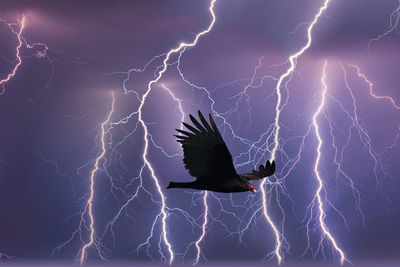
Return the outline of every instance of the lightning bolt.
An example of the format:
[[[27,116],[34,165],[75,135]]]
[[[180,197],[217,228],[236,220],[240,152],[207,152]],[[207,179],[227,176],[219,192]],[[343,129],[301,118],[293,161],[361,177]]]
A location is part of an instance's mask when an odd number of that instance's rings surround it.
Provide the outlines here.
[[[195,265],[199,262],[201,254],[201,249],[200,244],[203,240],[205,236],[206,228],[208,221],[208,212],[207,197],[208,193],[209,192],[205,191],[203,196],[204,214],[203,219],[203,223],[201,227],[202,232],[201,233],[198,240],[195,241],[195,246],[197,251],[195,261],[194,259],[193,265]],[[182,100],[176,97],[171,90],[164,85],[160,86],[168,92],[170,96],[174,99],[174,101],[178,102],[178,107],[181,114],[181,121],[184,121],[184,116],[185,116],[182,105]],[[181,129],[182,129],[182,124],[180,125]]]
[[[315,195],[313,199],[313,204],[317,199],[319,213],[318,217],[319,223],[323,232],[323,235],[328,237],[335,251],[339,254],[340,258],[340,263],[343,264],[346,259],[344,253],[337,243],[335,239],[329,230],[325,223],[326,214],[324,210],[323,205],[322,192],[325,192],[326,196],[326,191],[324,187],[321,175],[319,171],[320,160],[321,156],[321,148],[323,144],[323,141],[321,137],[318,123],[317,119],[321,112],[325,104],[326,96],[328,87],[326,83],[326,73],[327,61],[325,61],[323,68],[323,74],[321,80],[323,86],[320,105],[317,110],[314,114],[312,119],[315,132],[318,142],[317,151],[317,155],[314,166],[314,172],[317,179],[318,184],[318,188]]]
[[[149,170],[156,186],[161,199],[162,226],[162,230],[163,238],[165,245],[167,246],[170,257],[169,260],[169,264],[173,264],[172,263],[174,259],[174,255],[172,250],[172,246],[167,237],[166,230],[166,221],[167,217],[166,208],[165,197],[160,185],[159,181],[151,164],[147,158],[148,148],[149,144],[148,135],[148,129],[142,117],[142,109],[147,97],[152,89],[152,85],[156,83],[160,80],[167,69],[169,60],[172,55],[179,52],[188,47],[192,47],[196,45],[200,37],[208,33],[212,28],[215,22],[216,18],[214,12],[214,5],[216,0],[212,0],[210,5],[209,10],[212,15],[212,21],[207,29],[197,34],[193,42],[189,43],[181,42],[179,46],[169,51],[166,56],[163,62],[163,68],[159,72],[157,77],[153,80],[148,83],[147,90],[143,96],[141,103],[138,109],[138,119],[142,126],[144,130],[144,148],[142,158]]]
[[[95,240],[95,230],[93,210],[93,202],[95,191],[95,175],[99,169],[99,165],[100,161],[104,158],[106,151],[105,142],[106,126],[109,122],[114,111],[115,99],[113,91],[111,94],[112,100],[111,108],[107,116],[106,120],[102,122],[101,127],[100,139],[101,143],[101,153],[97,157],[94,164],[94,167],[91,172],[90,177],[90,193],[86,203],[85,208],[81,216],[81,221],[80,225],[84,224],[85,218],[84,219],[85,214],[88,214],[89,220],[89,239],[83,246],[80,251],[80,261],[79,259],[80,264],[83,264],[86,258],[87,250],[89,248],[94,244]]]
[[[26,57],[31,57],[35,56],[37,58],[46,60],[50,67],[50,72],[49,77],[45,83],[44,88],[35,93],[35,97],[29,97],[28,101],[31,103],[35,100],[39,98],[44,89],[48,89],[55,73],[55,68],[54,63],[58,61],[65,63],[65,62],[72,63],[76,63],[80,65],[80,67],[85,64],[87,64],[77,57],[68,57],[65,53],[51,49],[50,49],[46,43],[40,42],[29,43],[26,39],[22,34],[24,30],[26,22],[26,18],[25,15],[22,15],[22,19],[18,19],[18,23],[10,23],[1,18],[0,17],[0,22],[6,24],[11,31],[13,33],[17,36],[18,42],[16,49],[16,63],[13,68],[10,72],[4,79],[0,80],[0,84],[1,88],[0,95],[3,95],[6,91],[6,85],[17,73],[23,63],[22,59]],[[32,55],[28,55],[22,56],[21,51],[22,45],[34,52]],[[51,57],[47,54],[50,50],[54,56],[55,55],[58,57]],[[19,30],[17,31],[14,29],[16,25],[19,25]],[[83,69],[81,67],[81,72],[85,73]]]
[[[195,244],[197,251],[196,258],[193,264],[194,265],[195,265],[199,262],[201,253],[200,242],[202,242],[205,236],[206,227],[208,222],[208,211],[207,198],[208,192],[206,191],[204,191],[203,202],[203,204],[205,208],[204,212],[202,228],[202,232],[199,238],[195,243]]]
[[[281,106],[281,92],[280,88],[284,80],[292,74],[296,67],[297,59],[311,46],[312,40],[312,31],[318,20],[322,14],[327,8],[330,0],[325,0],[323,6],[319,10],[312,21],[307,29],[307,43],[297,52],[289,57],[290,66],[285,73],[281,75],[276,86],[277,98],[277,103],[275,109],[276,112],[275,121],[274,146],[271,152],[271,160],[275,160],[279,144],[279,134],[280,126],[279,124],[280,114],[282,110],[280,106]]]
[[[21,19],[17,19],[17,23],[10,23],[0,17],[0,22],[6,24],[12,33],[16,35],[18,41],[18,45],[16,47],[16,52],[15,59],[16,63],[11,70],[4,79],[0,80],[1,90],[0,95],[6,94],[6,86],[9,81],[16,76],[23,63],[23,58],[28,57],[45,58],[50,65],[51,69],[51,73],[49,78],[45,84],[45,88],[48,88],[53,77],[55,69],[53,63],[60,60],[59,58],[52,58],[48,57],[47,52],[50,50],[46,43],[41,42],[29,43],[26,39],[22,34],[25,29],[26,23],[26,18],[23,14]],[[61,172],[58,162],[56,161],[45,158],[43,154],[40,152],[29,149],[26,150],[41,156],[40,157],[43,161],[50,164],[54,166],[58,175],[69,178],[72,186],[72,181],[70,176]],[[64,54],[64,53],[53,50],[51,50],[54,54],[61,55],[64,59],[68,59],[69,62],[74,62],[78,61],[82,63],[79,58],[71,58]],[[30,55],[22,55],[21,50],[23,46],[34,51],[34,53]],[[11,259],[16,257],[8,256],[5,254],[0,254]],[[57,247],[53,252],[57,250],[60,247]],[[18,30],[14,29],[18,26]],[[72,235],[74,235],[79,232],[76,232]],[[32,100],[31,97],[28,101]]]
[[[0,91],[0,95],[4,94],[6,89],[5,88],[6,83],[12,79],[15,75],[18,69],[21,65],[22,64],[22,60],[20,54],[20,50],[23,44],[22,37],[21,35],[23,30],[25,26],[25,16],[22,16],[22,19],[17,23],[20,25],[18,33],[12,28],[12,24],[8,23],[7,24],[11,31],[17,35],[18,40],[18,44],[16,48],[16,56],[17,62],[13,69],[11,71],[7,76],[7,77],[1,80],[0,81],[0,85],[2,86],[2,90]]]
[[[315,16],[313,20],[309,25],[307,29],[307,41],[305,45],[298,51],[289,57],[290,66],[283,75],[279,78],[276,86],[277,100],[275,110],[276,111],[274,127],[274,145],[271,152],[271,161],[275,160],[277,151],[279,146],[279,136],[280,126],[279,122],[280,118],[280,114],[283,108],[281,105],[282,100],[281,89],[282,84],[285,79],[291,76],[294,71],[296,67],[297,59],[311,46],[312,40],[312,31],[314,27],[318,21],[323,12],[327,9],[330,0],[325,0],[324,3]],[[260,188],[262,192],[262,196],[263,210],[264,216],[270,225],[274,232],[276,245],[275,250],[275,254],[278,260],[279,265],[282,261],[283,257],[280,252],[282,244],[281,239],[281,235],[269,215],[268,212],[266,196],[265,187],[266,182],[267,182],[265,178],[260,184]]]
[[[140,184],[136,191],[120,209],[114,219],[107,225],[112,227],[115,222],[123,210],[138,196],[138,190],[141,188],[151,195],[151,193],[144,189],[141,177],[145,167],[150,171],[150,175],[153,181],[160,199],[160,212],[156,217],[152,225],[150,236],[148,237],[146,242],[140,245],[137,250],[142,246],[149,243],[150,238],[153,236],[154,229],[158,220],[160,220],[162,232],[161,234],[162,240],[166,247],[169,255],[167,262],[172,265],[174,258],[174,253],[171,242],[169,240],[167,234],[167,220],[169,208],[167,207],[164,194],[155,171],[148,157],[149,144],[150,140],[154,143],[148,128],[143,118],[143,108],[146,102],[147,98],[155,84],[160,81],[170,64],[169,62],[172,56],[179,53],[178,62],[179,63],[180,58],[187,48],[195,47],[200,38],[210,32],[214,25],[216,20],[216,17],[214,11],[214,7],[216,0],[211,0],[209,7],[209,11],[212,17],[212,20],[207,28],[197,34],[192,42],[181,42],[178,46],[159,56],[154,57],[143,69],[129,71],[127,79],[124,80],[124,88],[125,92],[133,92],[127,90],[125,86],[132,72],[142,72],[151,62],[160,57],[164,56],[161,66],[157,67],[158,72],[155,76],[155,78],[148,83],[146,91],[140,99],[137,93],[133,91],[140,100],[140,104],[136,112],[132,113],[127,117],[114,124],[125,123],[134,115],[138,114],[138,122],[144,131],[143,136],[144,144],[142,158],[144,164],[141,169],[139,174],[140,180]],[[175,97],[171,90],[164,85],[160,86],[169,93],[178,104],[183,119],[184,115],[183,109],[181,104],[181,100]],[[159,251],[163,259],[167,259],[166,258],[161,251],[160,242],[159,244]],[[203,232],[201,239],[205,236],[205,223],[202,228]],[[202,240],[198,240],[196,248],[200,249],[199,244]],[[207,202],[204,200],[205,208],[207,210]]]

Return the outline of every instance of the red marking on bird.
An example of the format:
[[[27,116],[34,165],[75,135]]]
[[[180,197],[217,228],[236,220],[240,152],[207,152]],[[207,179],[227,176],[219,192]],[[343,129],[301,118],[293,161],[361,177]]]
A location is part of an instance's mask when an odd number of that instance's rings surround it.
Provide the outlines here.
[[[256,193],[256,191],[254,187],[250,182],[246,182],[246,185],[250,192],[251,191],[254,193]]]

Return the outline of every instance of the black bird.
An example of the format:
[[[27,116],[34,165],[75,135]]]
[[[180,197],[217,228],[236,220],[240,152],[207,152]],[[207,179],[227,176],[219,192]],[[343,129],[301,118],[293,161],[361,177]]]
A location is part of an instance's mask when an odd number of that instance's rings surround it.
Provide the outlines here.
[[[198,115],[202,124],[201,124],[191,115],[189,115],[194,127],[184,122],[182,124],[192,132],[188,132],[183,130],[175,129],[183,135],[175,135],[178,139],[177,141],[182,144],[184,155],[183,161],[186,168],[192,176],[198,178],[192,182],[171,182],[167,188],[191,188],[195,189],[229,193],[249,191],[256,193],[254,186],[248,181],[261,179],[274,174],[275,170],[275,162],[266,161],[265,166],[260,165],[258,171],[253,169],[252,173],[238,174],[234,167],[232,157],[214,121],[213,117],[209,114],[210,125],[205,119],[199,110]]]

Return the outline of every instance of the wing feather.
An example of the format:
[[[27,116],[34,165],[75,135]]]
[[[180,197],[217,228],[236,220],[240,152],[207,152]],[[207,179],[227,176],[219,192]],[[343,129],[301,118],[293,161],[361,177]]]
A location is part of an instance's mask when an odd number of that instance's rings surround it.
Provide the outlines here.
[[[198,113],[201,123],[191,115],[189,116],[194,126],[184,123],[183,124],[190,132],[183,130],[176,129],[181,135],[176,135],[183,148],[184,154],[184,158],[183,160],[185,168],[188,169],[190,174],[198,179],[205,180],[210,180],[214,182],[223,182],[237,176],[237,174],[234,168],[232,157],[210,113],[210,125],[205,119],[200,110]]]

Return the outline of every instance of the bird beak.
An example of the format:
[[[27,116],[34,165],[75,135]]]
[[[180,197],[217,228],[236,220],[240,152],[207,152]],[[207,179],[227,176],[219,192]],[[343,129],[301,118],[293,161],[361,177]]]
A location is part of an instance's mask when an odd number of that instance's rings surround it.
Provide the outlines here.
[[[252,191],[255,195],[256,191],[254,188]]]

